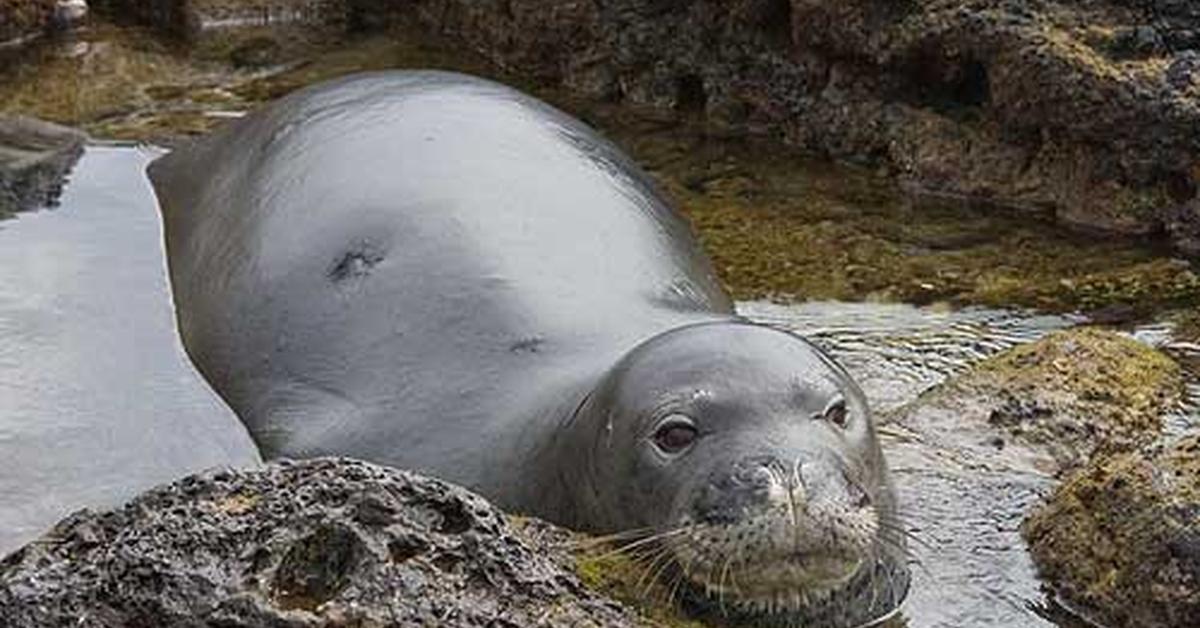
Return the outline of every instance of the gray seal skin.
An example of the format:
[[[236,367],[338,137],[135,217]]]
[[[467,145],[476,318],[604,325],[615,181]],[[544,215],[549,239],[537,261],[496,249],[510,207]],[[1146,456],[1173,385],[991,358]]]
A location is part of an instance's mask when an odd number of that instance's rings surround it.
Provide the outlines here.
[[[358,74],[295,93],[151,164],[150,173],[164,216],[169,265],[181,333],[192,360],[246,424],[267,457],[342,455],[424,472],[473,488],[505,508],[625,541],[631,552],[655,547],[663,576],[686,580],[698,606],[717,601],[722,612],[817,625],[861,625],[895,610],[909,585],[895,499],[864,396],[845,371],[801,337],[739,319],[687,225],[630,159],[583,124],[535,99],[490,81],[437,71]]]

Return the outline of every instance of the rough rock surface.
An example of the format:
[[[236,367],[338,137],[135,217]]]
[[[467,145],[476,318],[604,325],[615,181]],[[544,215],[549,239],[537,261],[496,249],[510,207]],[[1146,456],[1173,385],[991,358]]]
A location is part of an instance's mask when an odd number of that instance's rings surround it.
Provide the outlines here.
[[[82,133],[70,128],[22,116],[8,117],[0,116],[0,216],[53,203],[61,191],[63,180],[82,152],[86,136]]]
[[[144,494],[121,509],[99,514],[84,511],[66,519],[44,537],[0,561],[0,625],[12,628],[63,626],[427,626],[633,626],[635,617],[615,603],[588,591],[564,566],[566,560],[515,535],[500,512],[476,495],[440,481],[355,461],[320,459],[296,463],[278,462],[258,470],[239,472],[217,471],[190,477]]]
[[[414,21],[466,45],[518,75],[567,86],[589,96],[653,105],[702,115],[718,128],[777,134],[794,143],[834,157],[880,165],[918,191],[1055,215],[1062,223],[1126,234],[1168,234],[1182,251],[1200,255],[1200,9],[1190,0],[842,0],[628,0],[563,2],[540,0],[159,0],[101,0],[108,12],[191,34],[207,25],[294,22],[368,28]]]
[[[343,23],[346,13],[345,0],[94,0],[93,5],[119,18],[135,20],[178,35],[195,36],[205,30],[235,27],[277,26],[296,24],[319,25]]]
[[[1186,0],[1088,0],[1080,2],[1041,0],[802,0],[548,2],[544,0],[349,0],[352,23],[368,25],[413,18],[474,48],[505,68],[597,96],[699,112],[719,126],[775,132],[798,144],[838,157],[881,164],[918,190],[1055,214],[1063,222],[1120,233],[1169,233],[1183,250],[1200,253],[1200,8]]]
[[[963,448],[1008,463],[1025,454],[1028,467],[1055,474],[1084,464],[1098,452],[1131,450],[1155,440],[1161,431],[1163,414],[1179,405],[1184,391],[1181,368],[1166,354],[1117,333],[1093,328],[1077,328],[1051,334],[1036,342],[1019,346],[977,364],[971,371],[930,391],[892,415],[891,421],[912,428],[920,433],[961,440]],[[1021,448],[1007,447],[1011,440],[1019,441]]]
[[[1105,625],[1186,628],[1200,625],[1200,435],[1194,435],[1170,445],[1154,445],[1137,451],[1100,459],[1073,475],[1024,524],[1023,531],[1039,568],[1069,604]]]
[[[0,0],[0,44],[19,41],[41,33],[48,27],[54,14],[56,0]]]

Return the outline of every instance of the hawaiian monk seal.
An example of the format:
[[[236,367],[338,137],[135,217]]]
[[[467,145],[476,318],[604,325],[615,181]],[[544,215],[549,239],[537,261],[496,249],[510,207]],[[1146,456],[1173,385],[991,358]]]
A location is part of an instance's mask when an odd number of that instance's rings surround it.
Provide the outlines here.
[[[240,416],[267,456],[346,455],[427,473],[471,487],[506,508],[597,533],[621,532],[671,553],[673,568],[731,612],[797,618],[809,625],[859,625],[894,611],[908,588],[894,495],[864,396],[843,368],[797,335],[740,320],[686,224],[630,159],[583,124],[535,99],[489,81],[437,71],[359,74],[300,91],[152,164],[150,172],[164,216],[170,273],[184,342],[198,368]]]

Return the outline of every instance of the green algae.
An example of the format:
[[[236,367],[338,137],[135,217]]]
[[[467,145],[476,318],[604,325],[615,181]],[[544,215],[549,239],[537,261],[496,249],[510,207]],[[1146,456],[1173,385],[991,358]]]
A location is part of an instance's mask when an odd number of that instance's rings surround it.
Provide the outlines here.
[[[1200,343],[1200,310],[1193,310],[1195,309],[1171,313],[1170,319],[1174,325],[1174,336],[1179,339],[1187,342],[1196,343]]]
[[[1137,449],[1163,436],[1165,415],[1182,407],[1186,393],[1184,368],[1168,354],[1120,333],[1096,327],[1077,327],[1051,333],[1036,341],[1022,344],[975,363],[969,370],[922,394],[917,400],[894,413],[889,420],[929,433],[961,429],[971,442],[990,442],[1003,448],[1006,436],[1032,448],[1038,455],[1035,464],[1041,470],[1056,476],[1081,467],[1098,455]]]
[[[514,530],[536,547],[549,547],[557,551],[552,554],[562,554],[570,557],[565,567],[573,571],[585,586],[627,605],[639,614],[639,623],[649,628],[702,628],[706,626],[723,626],[718,620],[700,622],[687,616],[677,602],[678,589],[668,586],[667,578],[660,572],[651,571],[651,566],[634,558],[635,552],[620,551],[620,546],[602,539],[564,529],[537,519],[510,515],[507,520]]]
[[[696,628],[718,625],[712,622],[702,623],[686,616],[678,604],[673,603],[670,589],[657,580],[651,581],[653,566],[640,563],[626,554],[614,551],[611,545],[601,544],[594,549],[578,550],[574,556],[576,573],[589,588],[600,592],[637,609],[645,619],[647,625],[663,628]]]
[[[1187,550],[1200,540],[1200,434],[1166,445],[1157,445],[1138,451],[1100,458],[1068,479],[1022,523],[1022,530],[1039,570],[1069,602],[1092,617],[1109,625],[1189,625],[1200,613],[1200,584]]]
[[[1071,398],[1070,402],[1093,430],[1107,429],[1133,440],[1146,436],[1154,437],[1161,426],[1163,414],[1180,403],[1183,396],[1183,379],[1181,367],[1164,353],[1121,334],[1097,328],[1082,327],[1053,333],[1036,342],[1018,346],[978,364],[970,376],[1002,383],[1009,390],[1020,391],[1038,389]]]

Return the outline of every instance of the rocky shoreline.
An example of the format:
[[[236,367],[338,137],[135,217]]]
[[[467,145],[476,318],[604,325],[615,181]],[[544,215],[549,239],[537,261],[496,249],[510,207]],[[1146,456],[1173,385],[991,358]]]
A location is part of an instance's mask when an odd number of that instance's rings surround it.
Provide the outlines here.
[[[340,33],[414,23],[477,52],[507,72],[544,84],[559,85],[589,98],[651,106],[694,115],[726,133],[770,135],[827,157],[871,165],[918,193],[1045,216],[1086,231],[1166,238],[1183,254],[1200,254],[1200,9],[1184,0],[1063,2],[974,0],[856,0],[834,3],[811,0],[740,0],[731,5],[713,0],[667,4],[644,1],[550,3],[538,0],[277,0],[237,3],[224,0],[99,0],[95,9],[123,20],[136,20],[177,36],[191,37],[232,26]],[[25,28],[44,22],[54,2],[11,2],[0,7]]]
[[[1036,567],[1056,603],[1101,625],[1182,628],[1200,623],[1200,511],[1196,435],[1177,437],[1165,432],[1163,418],[1181,403],[1184,390],[1180,366],[1164,353],[1112,331],[1086,327],[1057,332],[982,361],[887,416],[886,424],[942,453],[943,465],[985,469],[984,477],[1004,471],[1035,479],[1036,495],[1011,503],[999,498],[974,505],[988,510],[1012,508],[1011,517],[1021,522],[1002,543],[1024,538]],[[988,482],[980,482],[975,491],[988,490]]]
[[[1137,4],[1114,0],[1071,4],[1043,1],[856,0],[833,3],[818,0],[663,3],[630,0],[599,4],[442,0],[408,3],[429,27],[459,39],[501,65],[599,97],[690,110],[723,127],[772,133],[811,151],[879,166],[915,190],[1055,215],[1061,223],[1126,234],[1167,233],[1181,251],[1200,254],[1200,42],[1200,9],[1186,2],[1164,1]]]
[[[45,35],[65,32],[77,27],[83,23],[88,13],[88,3],[84,0],[0,0],[0,54],[19,48]]]
[[[74,129],[22,116],[11,117],[0,115],[0,219],[17,212],[54,204],[62,188],[63,180],[83,151],[86,135]]]

